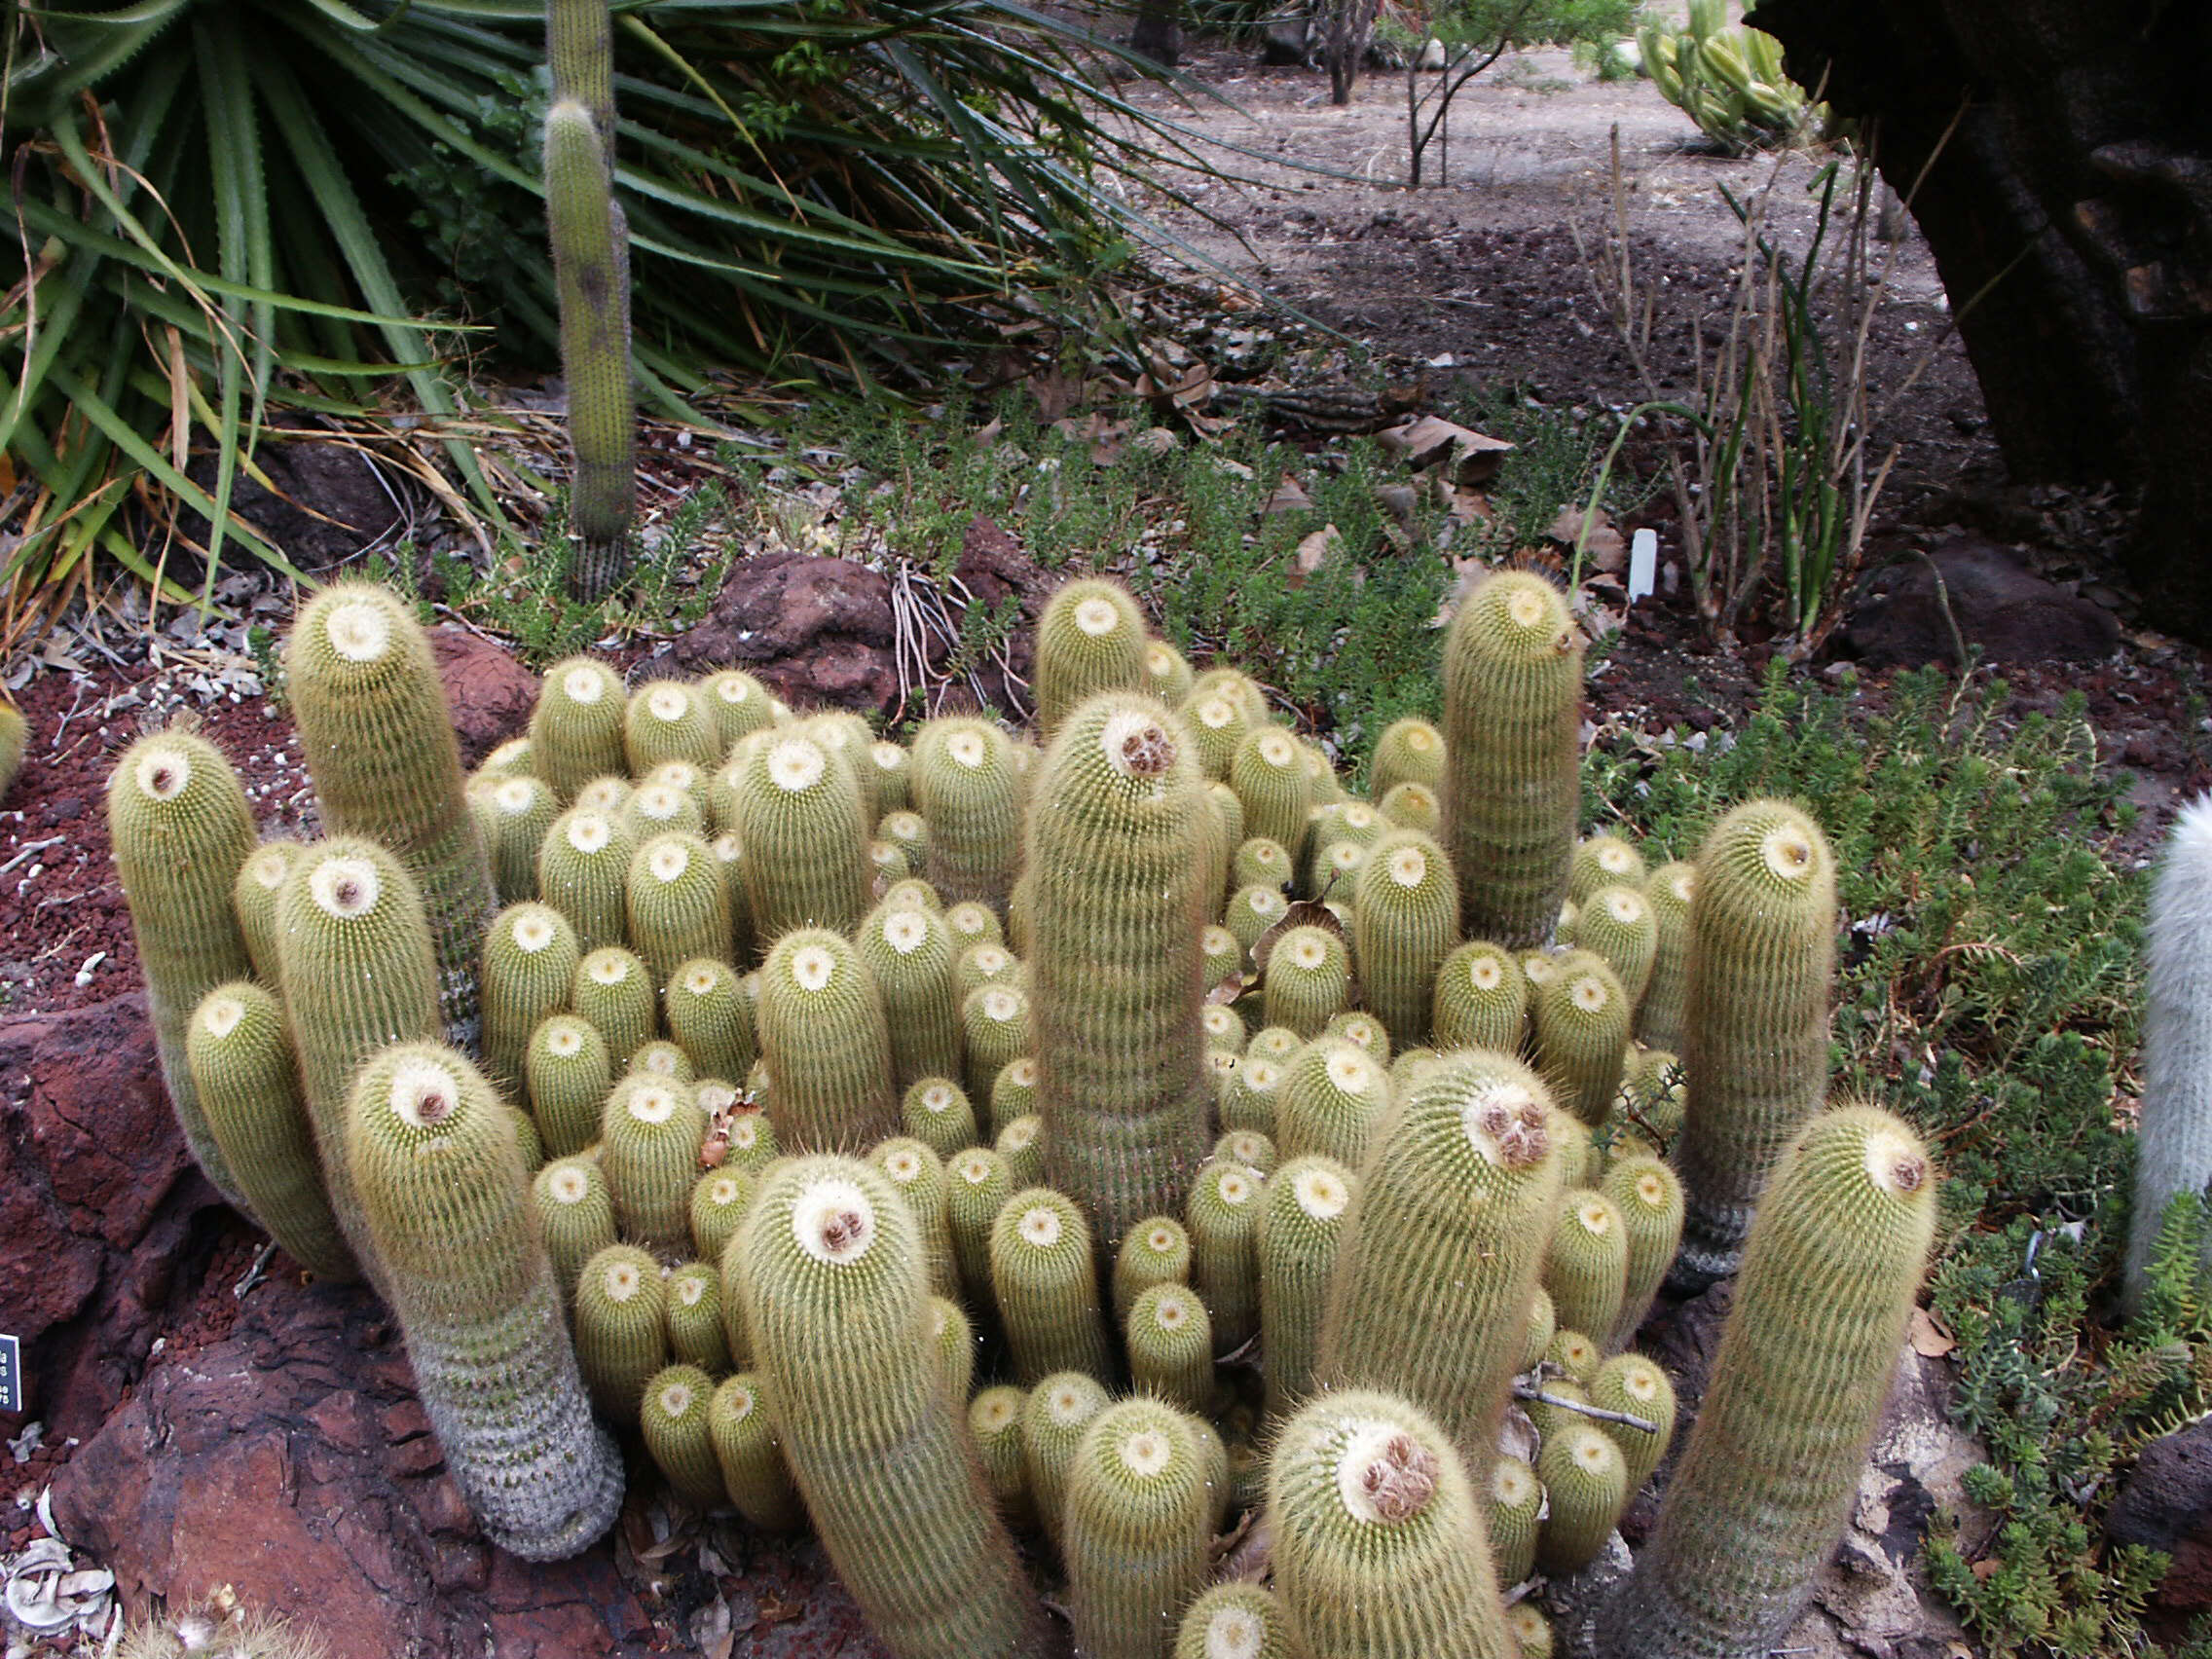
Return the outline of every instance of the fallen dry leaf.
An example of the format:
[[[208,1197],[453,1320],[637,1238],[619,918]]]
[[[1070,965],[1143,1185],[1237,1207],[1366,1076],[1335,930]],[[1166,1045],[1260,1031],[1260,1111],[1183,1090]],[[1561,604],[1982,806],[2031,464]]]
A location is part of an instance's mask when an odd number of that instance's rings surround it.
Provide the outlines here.
[[[1956,1339],[1936,1321],[1926,1309],[1916,1308],[1912,1314],[1908,1332],[1908,1344],[1922,1357],[1936,1358],[1952,1352],[1957,1346]]]
[[[1516,446],[1434,416],[1423,416],[1377,434],[1386,452],[1401,457],[1416,470],[1442,464],[1455,485],[1476,486],[1487,483],[1495,473],[1503,455],[1512,451]]]
[[[1285,472],[1263,509],[1263,516],[1274,516],[1311,509],[1314,503],[1296,476]]]
[[[1332,522],[1301,538],[1295,551],[1292,569],[1285,573],[1286,584],[1294,589],[1302,586],[1307,579],[1334,559],[1343,548],[1343,537],[1337,527]]]
[[[1602,508],[1590,516],[1578,505],[1563,506],[1546,534],[1547,538],[1569,548],[1573,548],[1587,515],[1591,526],[1586,551],[1585,568],[1610,572],[1625,570],[1628,544]]]

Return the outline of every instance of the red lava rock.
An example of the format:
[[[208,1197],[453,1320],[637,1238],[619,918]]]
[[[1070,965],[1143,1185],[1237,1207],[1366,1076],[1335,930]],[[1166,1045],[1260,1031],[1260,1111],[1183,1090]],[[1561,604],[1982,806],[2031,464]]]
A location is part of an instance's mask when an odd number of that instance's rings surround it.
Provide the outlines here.
[[[45,1419],[51,1437],[92,1433],[136,1375],[174,1300],[189,1294],[212,1246],[212,1221],[196,1231],[197,1217],[222,1209],[221,1199],[189,1161],[160,1080],[143,996],[129,995],[75,1012],[0,1018],[0,1329],[21,1337],[27,1414]],[[0,1419],[12,1434],[21,1419]]]
[[[889,716],[899,703],[890,582],[883,574],[851,560],[788,552],[757,554],[733,565],[708,617],[682,639],[675,651],[678,662],[694,674],[733,665],[751,670],[795,707],[830,705]]]
[[[539,680],[500,646],[449,622],[428,631],[465,766],[474,766],[498,744],[523,733],[539,691]]]
[[[2178,1610],[2212,1608],[2212,1422],[2199,1421],[2152,1443],[2142,1454],[2108,1516],[2107,1533],[2116,1544],[2140,1544],[2172,1556],[2172,1563],[2155,1597],[2161,1605]]]
[[[1959,661],[1950,622],[1969,645],[1980,645],[1986,659],[1995,662],[2089,662],[2108,657],[2119,642],[2120,624],[2111,612],[2028,571],[2009,550],[1986,540],[1964,535],[1939,546],[1928,560],[1909,561],[1875,573],[1845,629],[1846,644],[1864,661],[1875,667]]]
[[[486,1548],[449,1477],[393,1479],[385,1466],[388,1450],[369,1425],[412,1422],[403,1376],[365,1337],[380,1321],[365,1290],[271,1280],[249,1294],[234,1334],[186,1361],[157,1360],[128,1405],[79,1449],[54,1484],[55,1522],[72,1544],[112,1569],[132,1610],[156,1595],[175,1604],[230,1582],[244,1603],[319,1626],[336,1659],[474,1659],[478,1655],[643,1656],[655,1627],[616,1571],[608,1542],[566,1564],[527,1565]]]

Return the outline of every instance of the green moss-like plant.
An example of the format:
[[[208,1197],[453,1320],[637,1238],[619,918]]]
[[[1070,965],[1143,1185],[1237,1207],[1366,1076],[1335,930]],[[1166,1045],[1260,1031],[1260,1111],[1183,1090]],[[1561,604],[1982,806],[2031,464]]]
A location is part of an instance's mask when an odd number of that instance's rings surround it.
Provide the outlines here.
[[[419,889],[437,951],[443,1013],[451,1041],[473,1051],[478,1033],[477,968],[483,938],[496,906],[491,862],[467,809],[456,732],[427,637],[408,605],[387,589],[363,582],[341,582],[323,590],[302,609],[285,645],[286,693],[327,834],[367,836],[397,857]]]
[[[1043,1641],[1042,1617],[955,1405],[941,1386],[930,1337],[923,1257],[912,1216],[878,1171],[854,1160],[820,1156],[795,1159],[767,1179],[742,1233],[741,1293],[787,1460],[836,1570],[884,1645],[905,1659],[1012,1659],[1036,1653]]]
[[[1033,1187],[1014,1193],[1000,1209],[991,1233],[989,1250],[991,1285],[1017,1377],[1031,1386],[1054,1372],[1079,1369],[1105,1382],[1115,1373],[1114,1350],[1101,1310],[1092,1236],[1080,1209],[1065,1196],[1048,1188]]]
[[[1427,1415],[1399,1396],[1357,1388],[1319,1396],[1303,1407],[1282,1428],[1271,1465],[1268,1493],[1274,1584],[1285,1613],[1291,1650],[1317,1659],[1509,1659],[1513,1653],[1480,1512],[1451,1437]]]
[[[1341,1163],[1324,1156],[1308,1156],[1287,1162],[1269,1179],[1256,1240],[1267,1407],[1270,1417],[1279,1420],[1310,1393],[1329,1286],[1338,1262],[1346,1214],[1351,1203],[1356,1178]]]
[[[1685,1285],[1732,1272],[1761,1190],[1778,1156],[1825,1101],[1828,1067],[1828,1014],[1837,919],[1833,856],[1820,828],[1806,813],[1787,803],[1760,799],[1736,808],[1714,827],[1701,851],[1693,900],[1683,1056],[1687,1088],[1683,1134],[1672,1157],[1686,1190],[1684,1240],[1677,1271]]]
[[[1612,1659],[1749,1659],[1778,1644],[1793,1622],[1814,1574],[1834,1548],[1848,1515],[1927,1264],[1936,1214],[1936,1177],[1924,1147],[1904,1123],[1874,1107],[1832,1108],[1807,1124],[1776,1163],[1749,1241],[1710,1383],[1665,1498],[1657,1528],[1628,1583],[1601,1615],[1599,1648]]]
[[[1444,645],[1446,767],[1444,842],[1461,885],[1463,928],[1468,935],[1524,950],[1548,937],[1567,893],[1580,795],[1579,756],[1584,645],[1558,588],[1531,571],[1506,570],[1484,578],[1459,606]]]
[[[1061,1544],[1069,1574],[1069,1603],[1077,1652],[1099,1659],[1161,1659],[1185,1607],[1205,1584],[1214,1504],[1211,1463],[1188,1417],[1161,1401],[1140,1398],[1114,1404],[1091,1420],[1069,1467]]]
[[[331,1209],[322,1179],[312,1122],[300,1092],[297,1064],[279,1002],[266,988],[248,979],[218,986],[202,999],[185,1035],[186,1059],[195,1093],[207,1127],[255,1217],[297,1263],[320,1277],[343,1283],[359,1276],[358,1267]]]
[[[1143,1216],[1177,1212],[1205,1147],[1212,1087],[1203,1056],[1201,933],[1208,907],[1200,787],[1175,722],[1162,706],[1141,696],[1110,692],[1088,701],[1065,721],[1038,778],[1029,825],[1028,861],[1037,873],[1031,973],[1040,1113],[1047,1126],[1044,1154],[1051,1183],[1080,1202],[1108,1250]]]
[[[756,1020],[763,1058],[774,1080],[767,1106],[781,1146],[791,1152],[865,1147],[895,1132],[899,1117],[892,1071],[890,1037],[881,997],[855,948],[836,933],[818,928],[790,933],[780,940],[761,970]]]
[[[1548,1095],[1533,1072],[1501,1056],[1477,1051],[1445,1056],[1393,1107],[1363,1164],[1332,1285],[1315,1376],[1326,1386],[1386,1387],[1434,1411],[1473,1469],[1487,1475],[1512,1377],[1519,1368],[1529,1309],[1562,1182]]]
[[[511,1111],[463,1055],[436,1045],[401,1045],[379,1052],[358,1074],[347,1113],[346,1161],[388,1281],[387,1296],[404,1336],[416,1388],[461,1493],[493,1543],[530,1561],[561,1560],[584,1550],[610,1527],[622,1503],[622,1464],[613,1443],[594,1420],[564,1326],[559,1286],[530,1211],[527,1178]]]
[[[108,778],[106,796],[108,834],[141,964],[162,1076],[187,1148],[218,1192],[240,1211],[249,1207],[200,1105],[187,1059],[187,1031],[202,998],[221,984],[248,977],[254,970],[232,898],[255,842],[252,817],[238,777],[220,751],[195,731],[174,727],[142,737],[123,752]]]

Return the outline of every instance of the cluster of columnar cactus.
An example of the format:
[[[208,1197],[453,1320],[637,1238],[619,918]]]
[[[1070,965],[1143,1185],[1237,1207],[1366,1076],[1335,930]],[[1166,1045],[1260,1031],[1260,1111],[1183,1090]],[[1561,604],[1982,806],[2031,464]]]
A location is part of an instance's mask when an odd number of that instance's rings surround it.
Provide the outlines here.
[[[1673,1388],[1633,1342],[1684,1244],[1712,1255],[1751,1236],[1717,1398],[1791,1400],[1788,1424],[1732,1405],[1692,1468],[1752,1488],[1769,1430],[1777,1466],[1825,1448],[1783,1535],[1733,1538],[1756,1615],[1681,1520],[1631,1592],[1669,1630],[1734,1618],[1756,1641],[1851,1486],[1868,1370],[1911,1301],[1932,1172],[1901,1124],[1862,1109],[1823,1113],[1833,862],[1812,820],[1784,803],[1751,802],[1719,823],[1695,866],[1647,863],[1625,837],[1573,838],[1580,649],[1556,589],[1513,571],[1474,590],[1447,645],[1447,719],[1388,730],[1365,800],[1233,670],[1191,674],[1110,583],[1078,583],[1052,605],[1037,663],[1049,748],[973,717],[926,722],[908,750],[846,716],[795,715],[742,672],[638,687],[591,657],[554,664],[528,731],[462,783],[417,624],[373,589],[338,588],[302,613],[320,641],[317,784],[378,797],[321,843],[254,845],[250,814],[219,753],[189,733],[156,733],[123,758],[110,805],[179,1112],[199,1157],[307,1268],[367,1277],[397,1312],[456,1475],[493,1538],[526,1555],[577,1548],[613,1515],[622,1468],[602,1422],[637,1436],[679,1498],[775,1530],[811,1525],[889,1648],[903,1655],[1032,1654],[1047,1639],[1015,1532],[1057,1553],[1082,1650],[1157,1658],[1548,1652],[1541,1617],[1504,1594],[1533,1572],[1567,1579],[1601,1554],[1674,1433]],[[1208,1586],[1212,1544],[1235,1511],[1266,1507],[1273,1587]],[[1777,1333],[1808,1296],[1855,1312],[1809,1382]],[[347,749],[433,724],[444,744],[402,757]],[[1825,1228],[1861,1242],[1816,1262]]]

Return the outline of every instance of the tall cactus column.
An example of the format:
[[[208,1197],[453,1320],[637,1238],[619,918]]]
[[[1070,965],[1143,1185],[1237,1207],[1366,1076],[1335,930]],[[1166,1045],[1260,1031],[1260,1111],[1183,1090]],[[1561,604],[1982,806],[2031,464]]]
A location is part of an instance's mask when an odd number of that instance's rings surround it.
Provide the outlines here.
[[[427,638],[411,609],[387,588],[349,581],[326,588],[303,609],[287,641],[284,668],[303,751],[328,835],[366,836],[395,855],[419,891],[436,950],[441,1009],[450,1042],[473,1051],[478,1037],[478,966],[484,936],[497,907],[490,861],[466,806],[458,741]]]
[[[1937,1182],[1925,1150],[1906,1124],[1877,1108],[1845,1106],[1812,1121],[1777,1165],[1751,1235],[1709,1387],[1665,1501],[1654,1537],[1601,1621],[1600,1651],[1608,1659],[1757,1659],[1782,1641],[1845,1523],[1895,1368],[1933,1241]]]
[[[1584,647],[1562,594],[1542,577],[1529,571],[1501,570],[1465,597],[1445,644],[1446,747],[1443,839],[1459,879],[1465,934],[1524,950],[1546,940],[1567,892],[1579,802],[1578,756]]]
[[[1027,864],[1036,876],[1030,961],[1040,1111],[1046,1129],[1046,1164],[1051,1183],[1083,1204],[1104,1250],[1113,1251],[1130,1226],[1151,1215],[1182,1213],[1190,1180],[1206,1156],[1210,1090],[1202,1026],[1202,930],[1209,909],[1206,801],[1177,722],[1164,706],[1141,694],[1108,692],[1088,700],[1067,717],[1044,765],[1031,807]]]
[[[544,174],[548,229],[554,261],[573,469],[570,515],[578,545],[571,572],[571,591],[586,602],[602,598],[619,583],[626,571],[634,492],[634,417],[630,370],[629,284],[626,223],[612,193],[612,111],[596,120],[580,90],[557,86],[557,99],[545,115]]]
[[[361,1069],[348,1107],[347,1161],[387,1278],[423,1404],[461,1494],[493,1542],[526,1560],[556,1561],[583,1551],[612,1525],[624,1493],[622,1461],[608,1434],[594,1420],[566,1327],[559,1285],[530,1208],[528,1183],[513,1116],[487,1080],[458,1052],[435,1045],[404,1045],[382,1052]]]
[[[929,1327],[924,1256],[914,1215],[881,1172],[854,1160],[818,1155],[789,1161],[764,1185],[733,1247],[740,1293],[787,1461],[832,1562],[880,1641],[900,1659],[1020,1659],[1044,1650],[1043,1619],[1008,1532],[995,1512],[977,1454],[939,1378]]]
[[[130,911],[165,1084],[188,1147],[213,1185],[239,1210],[249,1207],[201,1107],[187,1057],[187,1027],[201,999],[220,984],[249,977],[253,967],[230,896],[255,844],[252,817],[237,775],[219,751],[194,732],[174,728],[150,734],[125,750],[107,783],[107,818],[114,860]]]
[[[2125,1272],[2125,1293],[2131,1306],[2143,1296],[2152,1254],[2167,1203],[2181,1191],[2202,1194],[2212,1182],[2212,800],[2198,799],[2177,816],[2151,898],[2144,1041],[2145,1085],[2138,1138],[2138,1156]]]
[[[1686,1192],[1685,1228],[1675,1278],[1693,1290],[1732,1272],[1775,1158],[1825,1100],[1836,907],[1834,859],[1817,823],[1785,801],[1754,800],[1730,811],[1711,831],[1701,853],[1691,908],[1684,1059],[1687,1088],[1683,1135],[1674,1157]]]

